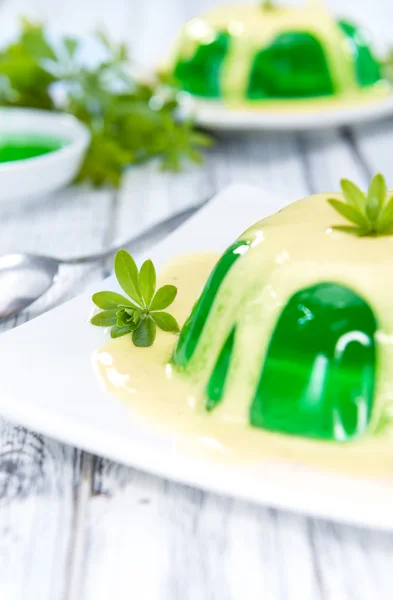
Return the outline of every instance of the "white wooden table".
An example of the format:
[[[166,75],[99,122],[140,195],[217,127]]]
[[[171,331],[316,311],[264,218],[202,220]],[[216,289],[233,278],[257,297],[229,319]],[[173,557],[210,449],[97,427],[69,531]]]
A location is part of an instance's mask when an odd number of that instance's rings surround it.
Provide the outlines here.
[[[393,595],[393,535],[368,531],[294,515],[217,496],[166,481],[90,455],[4,421],[0,422],[0,600],[243,600],[390,600]],[[318,191],[337,190],[341,176],[352,178],[364,187],[375,170],[384,172],[393,188],[393,118],[379,124],[321,134],[221,135],[202,168],[190,168],[179,175],[164,174],[151,165],[129,171],[120,193],[71,188],[26,209],[0,209],[0,253],[23,249],[64,256],[94,251],[126,237],[184,207],[202,201],[231,181],[251,181],[277,192],[304,195]],[[4,0],[0,7],[1,36],[9,35],[15,24],[15,14],[22,13],[49,19],[53,27],[80,32],[104,23],[112,34],[132,41],[137,59],[150,65],[162,52],[181,21],[214,2],[205,0],[94,0]],[[2,330],[18,325],[82,290],[89,282],[102,278],[108,271],[108,265],[100,264],[90,267],[64,269],[52,294],[15,320],[1,326]],[[368,2],[364,0],[346,8],[381,32],[380,42],[387,42],[393,15],[391,0]],[[331,7],[341,7],[338,0]]]

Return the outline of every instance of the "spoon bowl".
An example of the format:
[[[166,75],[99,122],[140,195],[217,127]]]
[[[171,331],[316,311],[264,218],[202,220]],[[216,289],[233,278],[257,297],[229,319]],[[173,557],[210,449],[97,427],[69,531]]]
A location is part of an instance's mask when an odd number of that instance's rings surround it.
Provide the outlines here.
[[[56,260],[49,257],[43,257],[31,254],[11,254],[0,257],[0,319],[6,319],[27,307],[40,297],[51,287],[58,272],[59,264]]]

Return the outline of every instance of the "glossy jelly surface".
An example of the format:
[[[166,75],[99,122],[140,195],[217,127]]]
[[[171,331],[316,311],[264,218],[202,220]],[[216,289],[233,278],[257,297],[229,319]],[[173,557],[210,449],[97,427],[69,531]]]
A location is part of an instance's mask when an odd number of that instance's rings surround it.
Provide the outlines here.
[[[236,329],[234,328],[228,337],[222,349],[212,373],[207,386],[206,391],[207,400],[206,405],[207,410],[213,410],[217,404],[221,403],[224,393],[224,389],[228,372],[234,344]]]
[[[332,283],[320,283],[312,287],[298,292],[290,300],[280,316],[271,340],[264,363],[262,373],[250,411],[250,422],[253,426],[298,435],[338,441],[347,441],[361,435],[366,431],[372,413],[375,379],[376,352],[374,337],[378,327],[373,312],[365,301],[348,288]]]
[[[253,99],[258,99],[266,97],[275,98],[291,98],[320,96],[334,94],[333,84],[325,54],[320,42],[312,35],[306,32],[295,32],[280,33],[267,48],[260,51],[256,56],[252,67],[248,91],[248,98]]]
[[[217,98],[221,96],[220,80],[220,74],[223,62],[228,51],[230,43],[230,36],[224,32],[219,32],[213,41],[199,45],[194,55],[188,59],[181,59],[177,62],[174,73],[175,77],[181,84],[183,89],[188,92],[197,96],[213,98]]]
[[[173,355],[173,363],[178,366],[185,367],[191,358],[196,347],[216,296],[219,289],[224,278],[230,269],[239,258],[247,252],[249,245],[248,241],[240,240],[231,245],[223,255],[212,272],[200,297],[195,305],[191,314],[182,329],[179,340]],[[218,368],[219,372],[223,374],[223,368]]]
[[[350,42],[350,46],[355,66],[357,80],[359,85],[363,87],[368,87],[373,85],[382,79],[381,68],[368,43],[368,36],[363,30],[346,21],[337,22]]]

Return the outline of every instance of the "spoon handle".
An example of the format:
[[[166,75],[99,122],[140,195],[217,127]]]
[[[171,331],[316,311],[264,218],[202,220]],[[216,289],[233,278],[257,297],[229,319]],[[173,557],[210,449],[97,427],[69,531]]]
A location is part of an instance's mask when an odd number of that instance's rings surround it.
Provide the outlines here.
[[[100,252],[80,257],[61,259],[56,259],[60,264],[69,265],[74,265],[94,262],[106,259],[116,254],[119,249],[128,249],[135,253],[140,252],[152,244],[158,242],[180,226],[202,208],[208,202],[206,201],[201,204],[197,205],[175,214],[168,218],[149,228],[136,236],[117,245]]]

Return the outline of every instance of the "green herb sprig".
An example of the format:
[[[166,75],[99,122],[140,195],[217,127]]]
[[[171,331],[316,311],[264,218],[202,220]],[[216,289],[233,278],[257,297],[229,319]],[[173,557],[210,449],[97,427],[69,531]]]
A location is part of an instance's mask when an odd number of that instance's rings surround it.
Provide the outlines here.
[[[126,250],[120,250],[116,255],[114,264],[115,274],[120,285],[127,297],[112,291],[105,291],[94,294],[92,298],[95,305],[103,310],[91,318],[91,324],[102,327],[110,327],[111,338],[117,338],[131,333],[134,345],[140,347],[149,347],[154,343],[156,335],[156,326],[166,332],[179,333],[179,326],[175,318],[164,310],[174,302],[177,294],[177,288],[172,285],[165,285],[156,291],[156,270],[151,260],[145,261],[139,271],[133,258]]]
[[[156,157],[164,170],[180,171],[184,158],[196,162],[203,161],[199,150],[211,145],[211,138],[195,130],[191,121],[181,121],[177,118],[179,106],[175,94],[170,87],[159,81],[148,83],[139,83],[130,73],[131,64],[125,44],[113,45],[103,33],[98,33],[89,40],[94,46],[96,54],[103,57],[94,66],[88,65],[83,57],[86,41],[71,36],[53,40],[42,26],[23,20],[20,38],[0,52],[0,106],[30,107],[55,111],[61,110],[70,113],[86,124],[91,133],[91,145],[79,175],[79,180],[87,180],[96,186],[109,185],[117,187],[120,183],[123,171],[129,165],[142,163]]]
[[[380,173],[373,177],[367,194],[363,193],[356,184],[346,179],[341,179],[341,186],[345,202],[331,198],[328,199],[329,204],[342,216],[353,224],[350,226],[333,226],[333,229],[343,232],[363,236],[393,235],[393,196],[388,197],[386,182],[384,178]]]
[[[263,9],[267,10],[271,10],[277,7],[275,5],[275,0],[262,0],[261,5]]]

